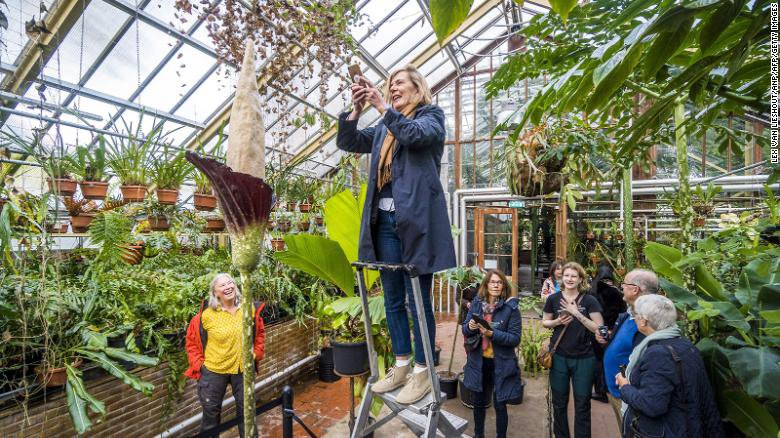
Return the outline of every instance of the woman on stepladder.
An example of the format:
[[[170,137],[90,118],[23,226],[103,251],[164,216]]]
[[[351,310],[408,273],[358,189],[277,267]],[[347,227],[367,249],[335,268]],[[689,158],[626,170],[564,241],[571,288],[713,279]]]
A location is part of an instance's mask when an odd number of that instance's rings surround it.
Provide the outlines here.
[[[553,409],[554,437],[559,438],[569,438],[568,414],[569,388],[573,387],[575,411],[574,431],[577,438],[586,438],[591,436],[591,389],[594,375],[595,357],[592,342],[599,326],[603,325],[602,309],[597,299],[586,293],[588,289],[585,270],[578,263],[570,262],[563,266],[563,284],[561,292],[550,296],[545,303],[542,324],[546,328],[554,329],[549,345],[556,346],[549,376]]]
[[[496,417],[496,438],[506,438],[508,424],[507,401],[519,398],[522,392],[519,367],[515,349],[521,341],[522,323],[518,299],[511,295],[511,286],[503,273],[497,270],[489,270],[485,277],[462,325],[464,337],[481,336],[481,341],[476,348],[467,352],[467,360],[464,372],[464,386],[475,392],[474,411],[474,438],[484,438],[486,408],[492,396]],[[471,315],[475,315],[490,323],[490,329],[478,324]]]
[[[424,309],[416,309],[409,277],[402,271],[382,271],[380,275],[385,298],[385,307],[392,346],[396,362],[385,378],[372,385],[373,391],[381,394],[403,386],[396,398],[397,403],[410,404],[422,399],[430,390],[426,361],[416,312],[421,310],[425,314],[431,349],[435,344],[435,324],[430,295],[433,273],[456,266],[453,243],[443,190],[439,177],[445,137],[444,112],[433,104],[430,89],[425,79],[413,65],[392,72],[382,93],[362,76],[351,86],[353,110],[339,116],[337,146],[344,151],[371,154],[368,185],[361,225],[358,259],[365,262],[401,263],[414,265],[418,269]],[[378,124],[361,130],[357,126],[360,115],[367,106],[373,107],[382,116]],[[414,368],[411,364],[412,344],[406,305],[412,313],[414,337]]]

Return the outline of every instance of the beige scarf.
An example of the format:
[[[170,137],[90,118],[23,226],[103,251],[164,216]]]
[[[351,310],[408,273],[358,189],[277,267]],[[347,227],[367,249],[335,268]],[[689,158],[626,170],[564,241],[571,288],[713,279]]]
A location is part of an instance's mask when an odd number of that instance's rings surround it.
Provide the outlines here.
[[[392,180],[392,176],[391,167],[394,153],[397,143],[392,132],[388,129],[381,148],[378,166],[377,189],[381,192],[382,187]],[[417,106],[417,103],[410,103],[405,106],[401,112],[404,117],[409,118],[413,118],[413,114]]]

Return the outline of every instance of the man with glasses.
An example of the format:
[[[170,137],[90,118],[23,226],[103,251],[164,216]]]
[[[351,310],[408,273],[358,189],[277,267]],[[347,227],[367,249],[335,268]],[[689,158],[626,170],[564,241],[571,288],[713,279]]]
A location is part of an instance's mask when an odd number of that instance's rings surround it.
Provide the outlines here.
[[[615,412],[619,427],[622,421],[620,391],[614,379],[608,376],[615,376],[620,370],[620,365],[627,365],[629,357],[633,349],[646,337],[638,331],[636,322],[634,321],[633,306],[636,300],[642,295],[658,293],[659,287],[658,277],[653,272],[643,269],[635,269],[628,273],[620,285],[622,290],[624,300],[628,306],[627,312],[620,314],[607,340],[596,334],[597,341],[601,343],[609,342],[605,349],[603,360],[604,374],[608,390],[608,396]]]

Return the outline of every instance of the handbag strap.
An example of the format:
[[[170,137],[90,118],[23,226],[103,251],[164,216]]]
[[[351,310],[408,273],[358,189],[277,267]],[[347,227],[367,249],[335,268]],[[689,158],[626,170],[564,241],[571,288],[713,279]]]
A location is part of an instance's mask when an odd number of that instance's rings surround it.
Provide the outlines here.
[[[554,345],[550,350],[551,354],[555,352],[560,342],[569,326],[570,325],[566,325],[559,336],[554,344]],[[582,299],[583,295],[584,294],[579,294],[578,297],[575,301],[578,307]],[[559,301],[559,306],[560,304],[560,299]],[[561,297],[562,301],[563,297]]]

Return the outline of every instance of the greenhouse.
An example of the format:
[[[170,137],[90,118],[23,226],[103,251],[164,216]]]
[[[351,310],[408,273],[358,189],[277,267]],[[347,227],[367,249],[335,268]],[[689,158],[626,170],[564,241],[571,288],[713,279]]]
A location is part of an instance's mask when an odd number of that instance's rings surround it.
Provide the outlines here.
[[[780,437],[780,217],[778,4],[767,0],[321,0],[0,0],[0,436],[267,437]]]

